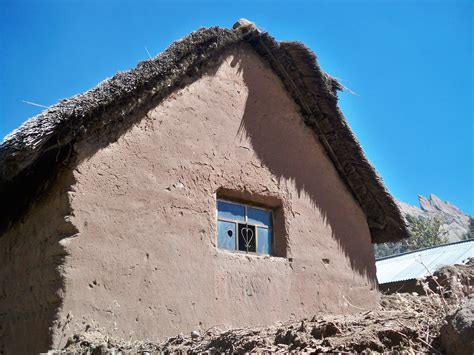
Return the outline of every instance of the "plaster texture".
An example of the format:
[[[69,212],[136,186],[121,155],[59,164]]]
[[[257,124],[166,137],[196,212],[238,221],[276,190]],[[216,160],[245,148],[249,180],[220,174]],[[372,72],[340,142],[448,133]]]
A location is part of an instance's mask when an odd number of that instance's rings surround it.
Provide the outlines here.
[[[77,231],[68,220],[71,213],[68,188],[71,184],[69,172],[55,180],[55,184],[41,200],[36,202],[22,220],[0,237],[0,352],[6,355],[13,354],[33,354],[46,351],[51,348],[53,341],[52,335],[58,330],[51,329],[59,324],[56,321],[61,304],[63,287],[62,269],[66,254],[61,242],[75,236]]]
[[[248,45],[242,44],[221,55],[199,78],[191,78],[189,84],[171,95],[111,144],[105,135],[100,143],[95,136],[74,146],[79,163],[62,173],[46,196],[36,203],[22,221],[0,238],[0,327],[0,345],[16,354],[44,351],[48,348],[61,348],[69,336],[91,325],[101,327],[111,335],[128,339],[159,338],[216,326],[222,328],[265,324],[321,313],[350,313],[375,307],[378,297],[375,278],[375,262],[365,215],[341,179],[312,130],[305,126],[296,106],[279,79]],[[247,200],[273,208],[276,215],[277,257],[250,256],[217,249],[216,195]]]
[[[92,153],[94,142],[84,142],[76,148],[83,160],[74,171],[75,185],[72,200],[73,222],[80,235],[64,244],[69,256],[65,265],[65,292],[61,318],[73,317],[63,337],[91,323],[104,327],[109,333],[126,338],[157,338],[198,329],[264,324],[324,312],[355,312],[347,301],[362,308],[374,308],[378,296],[375,286],[375,267],[369,231],[364,214],[342,181],[311,130],[306,127],[294,103],[270,68],[247,45],[240,45],[222,56],[203,76],[170,96],[115,142]],[[219,250],[216,246],[216,193],[223,189],[253,196],[263,201],[281,201],[273,206],[283,217],[279,230],[279,246],[284,245],[286,257],[247,256]]]

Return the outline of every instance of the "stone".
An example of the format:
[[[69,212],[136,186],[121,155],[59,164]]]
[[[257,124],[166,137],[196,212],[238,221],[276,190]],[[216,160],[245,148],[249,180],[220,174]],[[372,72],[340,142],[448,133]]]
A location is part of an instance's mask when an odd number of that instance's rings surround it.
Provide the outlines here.
[[[194,339],[196,339],[200,337],[200,332],[196,330],[195,330],[191,332],[191,337]]]
[[[441,335],[441,343],[447,354],[468,355],[474,354],[474,294],[471,294],[463,305],[457,310],[449,314],[446,318],[447,324],[442,327],[440,331]]]
[[[244,29],[254,30],[257,28],[255,24],[255,23],[252,22],[244,18],[240,18],[233,26],[233,29],[241,28]]]

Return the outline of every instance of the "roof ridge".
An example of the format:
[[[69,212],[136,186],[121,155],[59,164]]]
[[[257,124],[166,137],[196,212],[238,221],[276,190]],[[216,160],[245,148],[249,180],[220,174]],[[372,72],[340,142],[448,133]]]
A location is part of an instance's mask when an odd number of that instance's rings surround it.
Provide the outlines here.
[[[60,155],[75,142],[98,132],[129,127],[133,122],[133,114],[153,103],[157,104],[175,90],[186,84],[186,77],[200,75],[201,67],[224,50],[242,41],[248,43],[270,66],[280,79],[301,110],[302,116],[307,126],[312,129],[322,142],[337,171],[361,206],[366,216],[373,242],[395,241],[407,237],[407,230],[399,209],[374,168],[368,160],[338,107],[336,91],[341,89],[337,81],[323,72],[314,54],[304,44],[297,42],[278,42],[267,33],[260,30],[253,24],[243,22],[233,30],[218,27],[202,28],[173,43],[164,51],[152,59],[139,62],[135,68],[117,74],[85,92],[61,101],[27,121],[9,135],[0,145],[0,197],[7,202],[0,206],[0,231],[5,223],[11,223],[12,215],[21,215],[32,197],[33,191],[23,191],[26,185],[39,185],[44,182],[34,178],[43,165],[49,162],[51,168],[68,159],[70,154]],[[43,178],[52,173],[47,171]]]

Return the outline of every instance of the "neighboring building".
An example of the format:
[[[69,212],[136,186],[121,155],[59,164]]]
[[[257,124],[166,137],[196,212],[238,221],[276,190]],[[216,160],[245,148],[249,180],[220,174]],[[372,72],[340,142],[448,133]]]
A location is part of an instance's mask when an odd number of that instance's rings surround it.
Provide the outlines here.
[[[469,240],[440,245],[396,255],[381,258],[376,261],[377,274],[380,290],[387,293],[400,292],[423,292],[422,286],[418,284],[417,280],[426,278],[442,267],[459,264],[463,264],[471,258],[474,258],[474,240]]]
[[[198,329],[264,324],[324,312],[355,312],[349,303],[367,309],[376,306],[378,296],[372,243],[397,241],[408,235],[397,206],[367,159],[337,106],[338,83],[320,70],[313,53],[299,42],[276,42],[271,36],[242,21],[232,30],[217,28],[201,29],[178,41],[153,60],[141,62],[136,69],[116,75],[86,93],[64,100],[24,124],[5,139],[0,148],[1,237],[0,242],[0,348],[10,355],[63,347],[68,336],[91,325],[100,326],[114,336],[126,338],[157,338]]]

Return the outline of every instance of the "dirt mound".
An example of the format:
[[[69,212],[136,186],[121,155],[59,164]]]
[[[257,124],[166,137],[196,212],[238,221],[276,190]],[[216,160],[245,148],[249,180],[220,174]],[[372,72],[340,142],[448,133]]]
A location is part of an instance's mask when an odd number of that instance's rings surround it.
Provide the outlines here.
[[[70,338],[62,351],[50,353],[58,353],[120,354],[135,353],[150,354],[160,352],[213,353],[286,352],[388,352],[393,351],[436,352],[447,351],[457,336],[462,342],[464,334],[472,334],[472,305],[468,307],[474,298],[464,296],[473,292],[474,263],[464,266],[457,265],[443,268],[424,281],[420,281],[426,295],[399,293],[382,296],[379,309],[348,315],[324,315],[263,327],[233,329],[224,331],[217,328],[205,330],[196,330],[188,335],[181,334],[161,342],[152,340],[142,341],[127,341],[110,337],[99,328],[87,326],[83,332]],[[443,326],[444,336],[440,338],[440,330]],[[460,329],[460,322],[469,326]]]
[[[276,352],[301,351],[310,352],[353,352],[374,351],[379,352],[409,350],[431,352],[440,350],[439,332],[447,313],[459,308],[459,303],[454,303],[452,299],[445,299],[439,295],[421,296],[410,294],[396,294],[382,297],[381,309],[352,315],[328,316],[317,316],[298,321],[283,323],[264,328],[242,328],[223,331],[213,328],[202,332],[196,331],[188,335],[180,335],[170,338],[163,342],[143,341],[125,341],[107,336],[98,329],[90,329],[69,339],[64,349],[70,352],[99,354],[110,352],[134,353],[173,352],[181,351],[190,353],[203,352],[219,353]]]
[[[470,258],[468,262],[464,265],[445,266],[434,272],[432,276],[428,277],[426,280],[430,289],[438,293],[442,293],[444,297],[462,298],[474,292],[474,258]]]
[[[474,354],[474,294],[471,294],[465,303],[460,308],[449,314],[446,318],[447,323],[441,328],[441,342],[448,355],[451,354],[465,354],[467,355]]]

